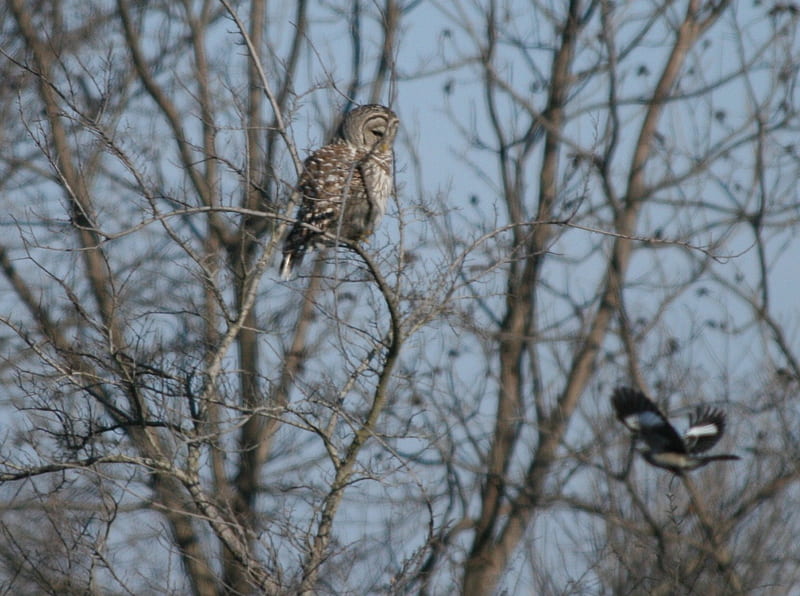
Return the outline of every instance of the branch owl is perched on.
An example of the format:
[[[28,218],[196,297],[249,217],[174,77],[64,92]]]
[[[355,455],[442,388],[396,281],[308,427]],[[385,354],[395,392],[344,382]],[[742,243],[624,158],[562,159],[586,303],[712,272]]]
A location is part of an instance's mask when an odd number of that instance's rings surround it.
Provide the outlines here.
[[[393,159],[392,146],[398,130],[399,120],[393,111],[381,105],[371,104],[354,109],[346,115],[341,127],[340,137],[311,154],[306,160],[297,187],[302,196],[295,223],[284,242],[280,274],[284,280],[289,279],[293,270],[300,265],[306,251],[326,242],[323,237],[325,233],[350,242],[357,242],[369,237],[385,212],[393,184]]]

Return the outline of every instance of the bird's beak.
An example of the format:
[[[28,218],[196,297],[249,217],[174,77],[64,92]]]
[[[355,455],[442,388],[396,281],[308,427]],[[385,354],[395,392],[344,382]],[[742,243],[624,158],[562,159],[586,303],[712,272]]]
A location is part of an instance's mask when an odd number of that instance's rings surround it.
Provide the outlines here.
[[[379,150],[383,152],[392,151],[392,141],[393,141],[397,131],[397,124],[391,125],[391,130],[387,130],[386,133],[381,140],[378,145]]]

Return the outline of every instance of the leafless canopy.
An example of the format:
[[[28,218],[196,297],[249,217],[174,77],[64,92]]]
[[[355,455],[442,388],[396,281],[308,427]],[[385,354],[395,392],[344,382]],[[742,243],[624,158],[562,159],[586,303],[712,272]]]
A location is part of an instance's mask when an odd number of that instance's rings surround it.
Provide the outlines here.
[[[3,210],[0,244],[0,508],[0,594],[132,594],[785,594],[800,588],[800,445],[797,226],[800,216],[798,137],[799,10],[793,3],[714,0],[615,2],[608,0],[384,0],[267,2],[263,0],[9,0],[0,7],[0,194]],[[395,148],[395,192],[380,228],[367,246],[344,242],[306,260],[300,277],[284,284],[277,275],[280,245],[300,200],[295,187],[304,156],[330,139],[344,112],[366,102],[388,105],[402,121]],[[632,458],[631,440],[610,409],[611,390],[621,384],[643,388],[671,418],[702,402],[727,414],[720,450],[743,458],[677,477]]]

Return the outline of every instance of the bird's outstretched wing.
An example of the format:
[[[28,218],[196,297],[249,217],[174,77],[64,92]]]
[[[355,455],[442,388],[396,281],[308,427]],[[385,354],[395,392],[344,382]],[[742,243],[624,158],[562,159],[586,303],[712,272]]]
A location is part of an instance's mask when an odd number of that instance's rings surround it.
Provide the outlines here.
[[[707,407],[700,407],[696,411],[690,418],[690,424],[685,434],[684,440],[688,450],[692,453],[701,453],[706,451],[713,447],[719,440],[724,432],[725,426],[725,414],[720,410]]]
[[[618,418],[628,429],[643,440],[653,452],[667,452],[686,453],[687,449],[684,441],[660,410],[643,392],[629,387],[619,387],[613,392],[611,400]]]

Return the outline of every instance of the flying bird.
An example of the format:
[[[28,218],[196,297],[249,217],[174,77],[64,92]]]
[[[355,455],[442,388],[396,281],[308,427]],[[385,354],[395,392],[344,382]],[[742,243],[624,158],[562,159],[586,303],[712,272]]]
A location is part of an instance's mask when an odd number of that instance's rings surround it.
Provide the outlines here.
[[[725,415],[720,409],[699,406],[690,418],[688,429],[682,437],[670,423],[654,402],[641,391],[627,387],[618,387],[613,392],[611,400],[618,419],[633,433],[634,439],[641,439],[644,445],[641,452],[645,460],[651,464],[671,471],[678,474],[696,469],[714,461],[739,460],[738,456],[731,454],[703,455],[719,441],[725,429]]]

